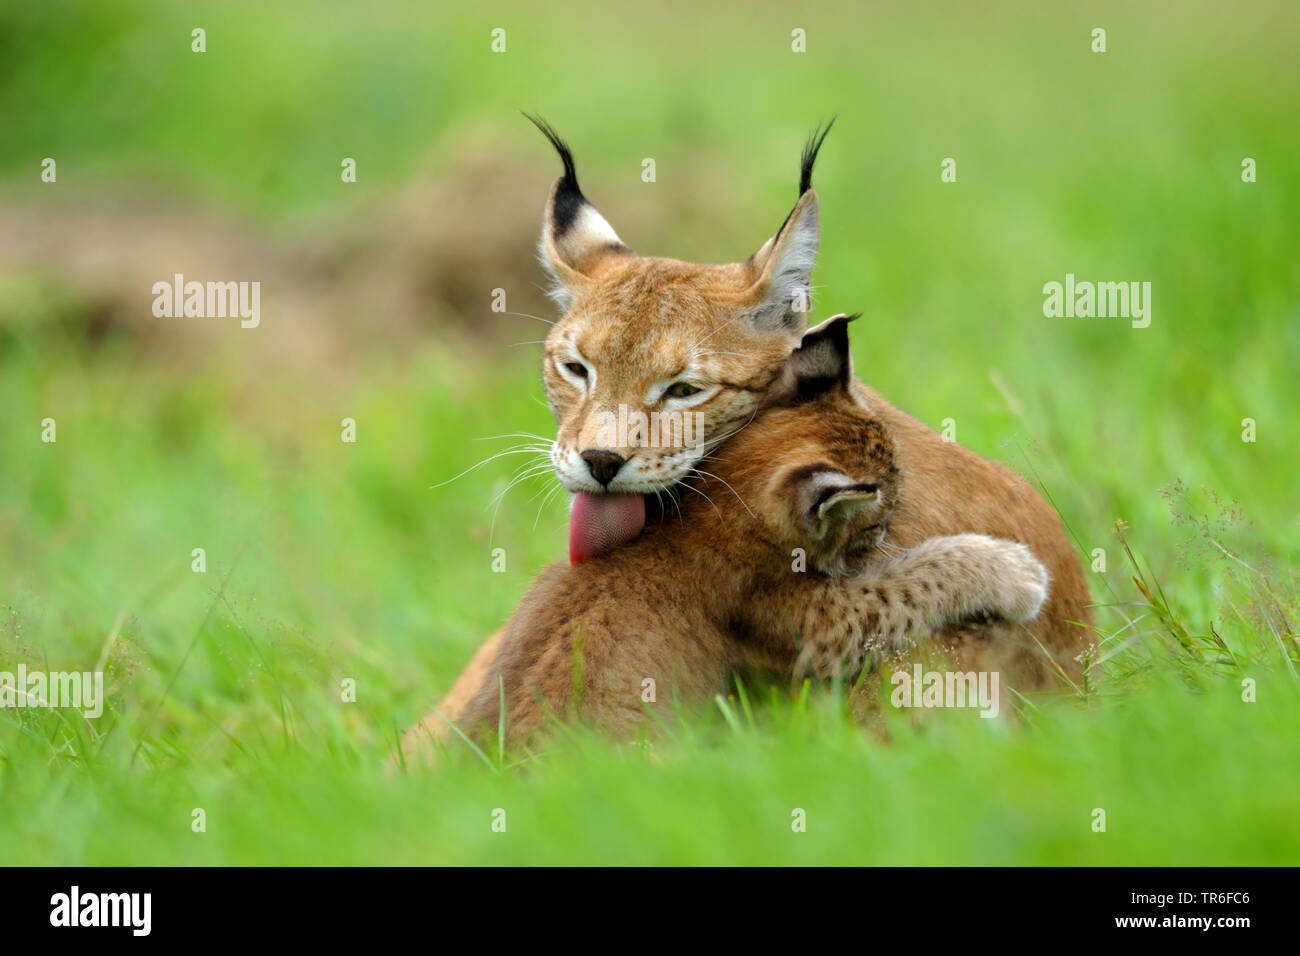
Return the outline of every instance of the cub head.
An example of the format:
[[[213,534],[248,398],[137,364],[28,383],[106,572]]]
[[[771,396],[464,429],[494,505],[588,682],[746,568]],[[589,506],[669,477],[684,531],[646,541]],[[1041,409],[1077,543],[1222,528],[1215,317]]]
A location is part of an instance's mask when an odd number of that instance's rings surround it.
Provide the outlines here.
[[[656,494],[689,477],[703,456],[752,420],[806,328],[810,299],[809,278],[819,243],[818,200],[810,185],[813,165],[828,128],[812,135],[804,149],[798,201],[779,230],[743,263],[702,265],[635,254],[580,191],[570,150],[544,121],[530,117],[560,154],[565,172],[551,188],[540,245],[540,258],[553,279],[552,295],[564,312],[546,339],[543,370],[549,405],[559,425],[550,455],[558,478],[569,491],[593,494]]]
[[[900,483],[896,444],[887,428],[853,400],[850,390],[853,377],[847,329],[853,317],[837,315],[804,334],[801,346],[788,359],[765,399],[766,407],[752,426],[732,438],[718,456],[720,464],[708,466],[731,484],[762,527],[758,532],[787,556],[795,547],[804,549],[811,567],[826,574],[852,573],[883,542],[889,517],[899,497]]]

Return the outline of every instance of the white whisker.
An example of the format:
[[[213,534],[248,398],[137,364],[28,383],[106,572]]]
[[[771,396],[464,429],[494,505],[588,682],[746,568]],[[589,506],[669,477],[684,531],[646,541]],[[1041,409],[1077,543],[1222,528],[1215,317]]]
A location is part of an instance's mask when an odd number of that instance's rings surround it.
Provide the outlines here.
[[[526,313],[516,312],[506,312],[502,314],[523,317],[525,317],[537,320],[553,326],[557,324],[557,321]]]
[[[711,478],[721,483],[731,491],[749,514],[751,518],[758,519],[743,499],[728,482],[716,475],[698,468],[693,468],[692,471],[704,476]]]
[[[476,463],[455,476],[437,484],[430,486],[430,490],[441,488],[498,459],[510,455],[525,454],[543,456],[549,454],[549,447],[544,449],[533,446],[515,446],[492,455]]]

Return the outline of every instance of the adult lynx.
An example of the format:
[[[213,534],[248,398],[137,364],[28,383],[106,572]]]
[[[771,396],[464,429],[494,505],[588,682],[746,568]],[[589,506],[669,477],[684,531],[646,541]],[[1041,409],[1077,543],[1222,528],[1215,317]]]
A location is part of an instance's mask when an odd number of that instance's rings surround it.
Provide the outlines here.
[[[572,566],[554,564],[540,575],[505,628],[498,651],[463,709],[454,714],[432,713],[408,735],[403,748],[414,757],[446,733],[443,717],[454,718],[467,734],[497,728],[504,699],[507,742],[518,745],[541,727],[548,713],[576,717],[624,736],[647,717],[647,708],[663,703],[662,718],[671,718],[673,703],[697,704],[724,687],[732,671],[757,662],[779,673],[855,676],[873,656],[886,657],[943,628],[990,616],[1016,623],[1033,618],[1047,597],[1048,573],[1025,546],[974,534],[935,537],[894,558],[879,550],[900,494],[895,444],[887,429],[851,398],[846,316],[839,316],[808,332],[768,397],[772,405],[729,443],[714,472],[694,476],[677,509],[650,523],[638,540]]]

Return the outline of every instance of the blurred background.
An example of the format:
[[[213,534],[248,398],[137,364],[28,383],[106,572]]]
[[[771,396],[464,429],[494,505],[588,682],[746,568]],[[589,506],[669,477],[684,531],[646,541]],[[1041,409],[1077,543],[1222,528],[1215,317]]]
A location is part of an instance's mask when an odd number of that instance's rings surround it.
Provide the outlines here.
[[[1115,521],[1188,630],[1261,646],[1289,669],[1300,507],[1295,491],[1300,222],[1300,8],[1292,3],[904,4],[596,4],[102,3],[0,4],[0,670],[16,660],[108,670],[111,710],[87,738],[114,768],[181,767],[166,801],[269,764],[282,744],[321,740],[349,766],[375,757],[446,689],[477,644],[503,621],[539,566],[564,554],[567,502],[546,475],[504,490],[528,459],[510,454],[448,480],[554,424],[542,401],[537,343],[554,317],[534,248],[557,157],[518,110],[539,111],[570,141],[585,192],[636,251],[706,261],[743,260],[778,227],[796,197],[799,149],[814,124],[838,116],[816,170],[824,221],[813,318],[853,310],[857,374],[906,410],[1036,481],[1058,508],[1087,563],[1105,634],[1142,632],[1124,608],[1138,598]],[[57,806],[70,828],[53,837],[31,817],[4,839],[35,841],[62,862],[132,860],[125,843],[95,843],[95,821],[132,819],[140,853],[166,857],[172,845],[123,795],[113,816],[81,786],[26,780],[15,806]],[[236,319],[155,318],[152,285],[178,273],[189,279],[261,282],[261,325],[243,330]],[[1152,323],[1043,317],[1043,283],[1077,279],[1152,283]],[[88,743],[35,716],[7,717],[0,730],[11,767],[80,765]],[[209,861],[264,861],[249,841],[207,851]],[[355,707],[338,707],[337,685],[350,676],[363,690]],[[281,837],[292,850],[312,846],[310,828]],[[957,182],[940,182],[943,159],[956,159]],[[505,548],[506,573],[492,573],[492,549]],[[193,548],[205,549],[207,573],[192,572]],[[356,420],[356,443],[340,440],[344,418]],[[1106,29],[1106,53],[1091,52],[1096,27]],[[509,313],[492,311],[494,289],[504,289]],[[1242,182],[1244,158],[1257,163],[1257,182]],[[343,159],[356,160],[356,182],[341,180]],[[44,419],[56,421],[57,442],[41,441]]]

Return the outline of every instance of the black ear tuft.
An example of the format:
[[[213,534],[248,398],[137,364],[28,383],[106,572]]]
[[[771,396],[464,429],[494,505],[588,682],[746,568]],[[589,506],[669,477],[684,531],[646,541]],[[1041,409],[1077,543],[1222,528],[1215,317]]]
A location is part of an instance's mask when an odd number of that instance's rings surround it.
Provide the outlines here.
[[[560,155],[563,163],[564,173],[556,190],[551,212],[553,229],[557,236],[564,233],[572,223],[581,205],[586,202],[578,183],[573,157],[569,148],[547,121],[536,115],[521,111],[525,117],[538,128]]]
[[[819,127],[814,129],[805,144],[802,155],[799,193],[800,197],[811,188],[811,179],[814,166],[820,149],[824,140],[835,122],[835,116],[823,128]]]

